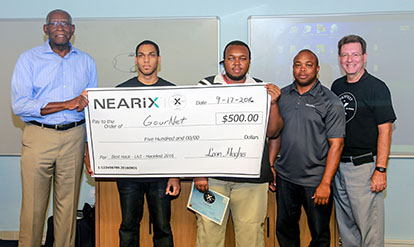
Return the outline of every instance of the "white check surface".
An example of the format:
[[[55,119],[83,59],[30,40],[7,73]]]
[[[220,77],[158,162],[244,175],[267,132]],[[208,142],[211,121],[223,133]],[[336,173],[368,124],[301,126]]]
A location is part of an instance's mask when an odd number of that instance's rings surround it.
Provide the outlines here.
[[[202,87],[107,88],[88,89],[89,105],[86,110],[87,134],[91,165],[96,177],[185,177],[208,176],[245,177],[259,177],[269,109],[269,97],[263,83],[251,85]]]

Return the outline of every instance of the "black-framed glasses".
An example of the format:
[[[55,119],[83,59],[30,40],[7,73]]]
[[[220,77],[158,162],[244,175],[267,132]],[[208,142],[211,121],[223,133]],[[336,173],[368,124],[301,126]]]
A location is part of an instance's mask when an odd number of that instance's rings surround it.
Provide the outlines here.
[[[68,27],[72,25],[70,22],[66,21],[52,21],[54,22],[50,22],[46,25],[53,27],[58,27],[59,25],[64,28]]]

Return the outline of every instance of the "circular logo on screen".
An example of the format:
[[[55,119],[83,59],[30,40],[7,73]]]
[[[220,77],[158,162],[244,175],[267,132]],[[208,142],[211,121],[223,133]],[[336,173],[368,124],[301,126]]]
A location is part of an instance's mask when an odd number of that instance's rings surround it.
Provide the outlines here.
[[[187,100],[186,102],[186,97],[182,95],[178,94],[175,94],[169,98],[169,104],[172,109],[180,110],[184,108],[186,106]]]
[[[206,203],[207,202],[209,204],[210,204],[214,203],[215,199],[215,197],[211,192],[207,191],[208,192],[205,192],[203,196]]]
[[[343,104],[345,111],[346,116],[346,120],[347,124],[350,120],[352,120],[356,114],[357,108],[357,103],[356,98],[352,93],[346,92],[340,95],[339,96],[339,97]]]

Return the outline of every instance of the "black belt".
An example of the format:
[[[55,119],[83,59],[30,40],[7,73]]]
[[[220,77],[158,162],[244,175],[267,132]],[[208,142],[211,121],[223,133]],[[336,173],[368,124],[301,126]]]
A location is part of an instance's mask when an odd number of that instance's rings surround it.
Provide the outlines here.
[[[368,154],[364,154],[355,156],[341,156],[340,162],[352,162],[355,166],[367,163],[373,162],[375,154],[374,156],[372,153],[366,153]]]
[[[352,162],[352,156],[347,157],[343,156],[342,156],[340,160],[342,162]]]
[[[39,126],[43,128],[47,128],[54,129],[60,131],[67,130],[71,128],[75,127],[84,123],[85,123],[85,120],[83,119],[77,122],[73,122],[68,124],[64,124],[52,125],[40,123],[36,121],[29,121],[29,123]]]

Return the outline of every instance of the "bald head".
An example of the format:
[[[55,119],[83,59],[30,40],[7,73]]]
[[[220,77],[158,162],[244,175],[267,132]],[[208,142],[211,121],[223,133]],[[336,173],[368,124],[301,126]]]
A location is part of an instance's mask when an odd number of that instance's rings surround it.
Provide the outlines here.
[[[56,13],[61,13],[67,16],[67,20],[68,19],[70,24],[72,24],[72,18],[70,14],[68,12],[61,9],[55,9],[48,13],[47,17],[46,18],[46,24],[49,24],[50,22],[51,16]]]
[[[301,55],[303,53],[307,53],[315,58],[315,66],[319,66],[319,62],[318,58],[315,53],[308,49],[304,49],[300,51],[299,51],[297,55],[294,57],[293,62],[294,64],[299,55]]]

